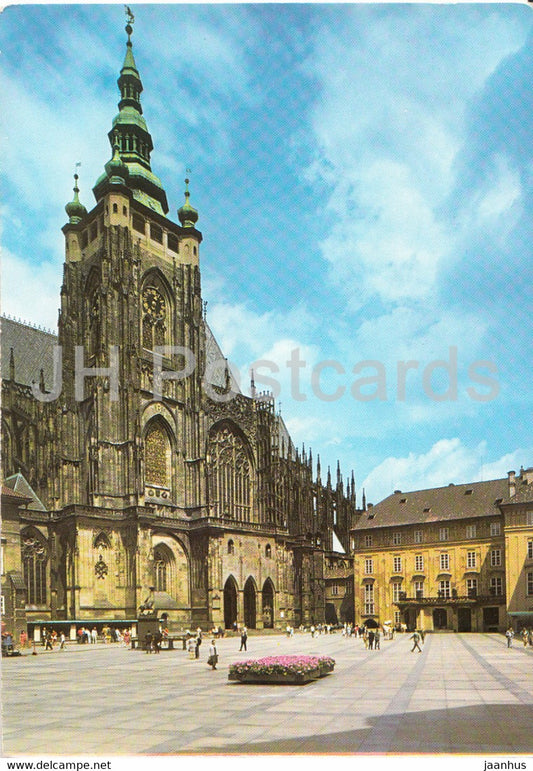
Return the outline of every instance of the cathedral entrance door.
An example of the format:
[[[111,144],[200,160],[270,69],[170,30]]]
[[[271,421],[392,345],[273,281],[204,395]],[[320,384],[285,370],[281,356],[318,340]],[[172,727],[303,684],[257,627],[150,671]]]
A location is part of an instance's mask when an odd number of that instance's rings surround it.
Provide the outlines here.
[[[256,628],[256,592],[254,583],[251,577],[249,577],[246,582],[244,589],[244,623],[246,627],[252,629]]]
[[[272,582],[268,578],[263,585],[262,594],[262,606],[263,624],[264,628],[274,628],[274,592]]]
[[[224,587],[224,624],[226,629],[231,629],[237,621],[237,587],[235,581],[231,575],[227,580]]]

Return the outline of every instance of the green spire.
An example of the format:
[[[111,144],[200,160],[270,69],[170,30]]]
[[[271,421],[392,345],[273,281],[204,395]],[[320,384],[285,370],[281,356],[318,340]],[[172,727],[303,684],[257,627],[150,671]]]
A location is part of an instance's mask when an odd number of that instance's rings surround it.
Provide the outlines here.
[[[128,178],[129,172],[127,165],[125,164],[120,155],[118,141],[115,141],[112,159],[106,163],[105,168],[110,184],[124,184]]]
[[[190,193],[188,187],[190,179],[186,178],[185,183],[186,187],[185,192],[185,203],[178,211],[178,217],[183,228],[190,227],[194,228],[198,219],[198,211],[190,205],[189,199],[190,197]]]
[[[153,149],[153,142],[142,113],[140,98],[143,87],[133,54],[131,36],[133,32],[133,14],[128,10],[128,23],[125,28],[128,36],[124,63],[117,82],[120,90],[119,112],[114,119],[108,136],[115,155],[110,163],[115,163],[116,155],[115,146],[118,146],[118,155],[128,170],[127,185],[136,200],[161,214],[166,214],[169,210],[166,195],[160,180],[151,170],[150,155]],[[98,202],[105,193],[108,182],[108,174],[104,173],[98,180],[93,191]]]
[[[65,210],[69,218],[69,224],[77,224],[82,221],[82,220],[87,213],[85,206],[79,201],[79,193],[78,182],[79,176],[75,172],[74,177],[75,184],[73,189],[74,193],[74,197],[72,201],[66,204]]]

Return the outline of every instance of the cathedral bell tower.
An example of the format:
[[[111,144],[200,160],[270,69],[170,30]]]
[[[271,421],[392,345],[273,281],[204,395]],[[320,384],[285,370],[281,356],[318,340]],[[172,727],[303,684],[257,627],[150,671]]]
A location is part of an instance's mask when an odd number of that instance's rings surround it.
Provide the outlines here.
[[[198,213],[190,203],[189,180],[186,180],[185,201],[178,211],[179,225],[167,217],[169,209],[163,185],[151,168],[152,139],[144,117],[140,97],[143,87],[134,57],[132,44],[133,18],[130,14],[127,26],[126,54],[118,81],[120,101],[109,135],[111,157],[93,189],[96,205],[89,213],[79,201],[78,176],[75,177],[74,199],[65,207],[70,221],[63,227],[66,250],[59,322],[59,341],[63,354],[63,388],[58,415],[67,452],[61,460],[59,506],[76,503],[121,510],[133,506],[175,507],[177,515],[189,516],[200,507],[203,491],[201,460],[201,377],[205,364],[205,333],[202,312],[199,254],[202,235],[196,228]]]

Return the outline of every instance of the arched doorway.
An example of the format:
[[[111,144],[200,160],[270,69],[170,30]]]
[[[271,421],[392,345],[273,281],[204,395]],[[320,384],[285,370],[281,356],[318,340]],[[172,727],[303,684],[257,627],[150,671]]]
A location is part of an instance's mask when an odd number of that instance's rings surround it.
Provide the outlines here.
[[[231,575],[227,580],[224,587],[224,625],[226,629],[231,629],[237,621],[237,587],[234,579]]]
[[[244,588],[244,622],[245,626],[251,629],[256,628],[256,591],[253,579],[249,577],[246,582]]]
[[[443,629],[447,629],[447,613],[446,609],[440,608],[436,608],[433,612],[433,625],[435,630]]]
[[[274,628],[274,588],[271,580],[267,579],[263,585],[262,594],[262,608],[263,624],[264,628]]]

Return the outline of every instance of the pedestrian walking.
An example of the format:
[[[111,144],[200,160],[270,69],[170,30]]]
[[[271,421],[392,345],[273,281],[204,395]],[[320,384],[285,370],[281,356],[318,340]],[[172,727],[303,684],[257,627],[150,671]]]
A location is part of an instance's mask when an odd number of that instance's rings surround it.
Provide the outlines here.
[[[505,634],[507,639],[507,647],[510,648],[512,647],[512,641],[514,636],[514,632],[512,628],[510,627],[509,627]]]
[[[200,654],[200,647],[202,643],[202,633],[200,628],[198,628],[197,631],[196,641],[195,648],[195,658],[199,660]]]
[[[214,670],[217,668],[218,656],[215,639],[212,639],[211,643],[209,647],[209,655],[207,663]]]
[[[64,632],[62,631],[60,634],[60,643],[59,650],[65,650],[66,648],[66,637]]]
[[[380,650],[380,633],[379,629],[376,629],[374,635],[374,649],[376,650]]]
[[[46,637],[45,650],[53,650],[52,637],[52,633],[48,632]]]
[[[241,634],[240,641],[241,639],[240,651],[244,650],[247,651],[247,628],[244,626],[241,632]]]
[[[374,647],[375,634],[374,630],[369,630],[368,636],[369,648],[371,651]]]
[[[420,639],[420,635],[418,631],[415,631],[411,637],[409,639],[413,639],[413,647],[410,652],[414,652],[416,648],[421,653],[422,651],[419,644]]]
[[[524,647],[526,647],[528,644],[528,632],[526,628],[524,627],[522,631],[522,638]]]

